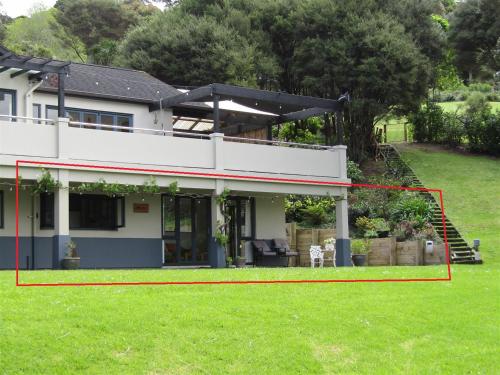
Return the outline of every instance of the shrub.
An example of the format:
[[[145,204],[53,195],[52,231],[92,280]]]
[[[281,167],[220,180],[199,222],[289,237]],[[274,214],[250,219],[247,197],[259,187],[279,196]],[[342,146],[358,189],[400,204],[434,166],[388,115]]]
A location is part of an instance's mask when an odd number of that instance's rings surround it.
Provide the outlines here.
[[[468,91],[473,92],[478,92],[486,94],[489,93],[493,92],[493,87],[491,84],[487,83],[472,83],[467,87]]]
[[[429,101],[417,111],[410,114],[409,119],[411,123],[410,129],[413,135],[413,139],[419,142],[437,142],[442,136],[444,126],[443,123],[443,109],[435,103]]]
[[[364,177],[363,173],[359,167],[359,164],[356,163],[348,159],[347,164],[347,177],[351,179],[353,183],[358,183],[363,181]]]
[[[413,222],[418,227],[422,227],[427,222],[431,220],[433,211],[431,203],[427,200],[413,193],[407,193],[403,194],[391,210],[391,221],[396,225],[404,221]]]
[[[489,153],[493,155],[500,155],[500,112],[497,111],[495,114],[492,113],[485,117],[484,124],[481,129],[481,134],[479,135],[480,147],[480,151]]]
[[[351,253],[354,254],[368,254],[370,250],[370,241],[366,239],[353,239],[351,243]]]
[[[448,145],[452,147],[456,147],[460,145],[464,136],[465,132],[464,125],[462,121],[458,115],[453,113],[444,113],[443,132],[443,137],[441,140],[441,142]]]

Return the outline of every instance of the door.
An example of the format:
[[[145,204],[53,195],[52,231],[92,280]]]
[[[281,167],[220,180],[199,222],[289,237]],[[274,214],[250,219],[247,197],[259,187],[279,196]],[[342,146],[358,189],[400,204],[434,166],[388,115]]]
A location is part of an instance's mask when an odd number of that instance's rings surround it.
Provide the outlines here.
[[[192,197],[182,196],[172,197],[165,194],[162,199],[162,218],[164,249],[164,264],[169,265],[181,265],[208,264],[208,251],[210,235],[210,199],[205,197]]]

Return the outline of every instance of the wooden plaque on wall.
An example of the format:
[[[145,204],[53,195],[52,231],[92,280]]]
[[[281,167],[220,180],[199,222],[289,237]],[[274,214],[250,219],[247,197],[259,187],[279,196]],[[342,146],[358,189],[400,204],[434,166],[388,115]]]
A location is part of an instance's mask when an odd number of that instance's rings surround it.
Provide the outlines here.
[[[149,211],[149,204],[145,203],[134,203],[133,205],[133,209],[134,213],[148,213]]]

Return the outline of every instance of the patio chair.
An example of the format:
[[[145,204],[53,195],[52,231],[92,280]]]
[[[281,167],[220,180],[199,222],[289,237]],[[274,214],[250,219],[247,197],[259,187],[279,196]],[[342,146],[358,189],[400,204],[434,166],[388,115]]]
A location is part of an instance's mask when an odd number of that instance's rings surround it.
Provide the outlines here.
[[[266,241],[262,240],[253,240],[252,243],[254,259],[254,265],[258,265],[257,264],[259,261],[261,265],[265,264],[264,259],[268,258],[277,257],[277,252],[272,250],[269,246]]]
[[[327,243],[329,244],[325,244],[325,248],[323,252],[329,255],[330,253],[331,255],[332,256],[327,258],[325,257],[324,256],[324,260],[328,261],[332,261],[332,262],[333,267],[336,267],[336,253],[335,244],[331,243]]]
[[[324,262],[324,254],[321,248],[321,246],[317,246],[313,245],[310,248],[310,255],[311,267],[314,268],[317,259],[319,262],[319,266],[323,268]]]
[[[292,257],[296,257],[297,261],[297,265],[300,265],[300,253],[296,251],[292,251],[286,239],[273,239],[273,249],[277,250],[278,255],[288,257],[288,258]],[[289,263],[287,260],[287,265],[288,267]]]

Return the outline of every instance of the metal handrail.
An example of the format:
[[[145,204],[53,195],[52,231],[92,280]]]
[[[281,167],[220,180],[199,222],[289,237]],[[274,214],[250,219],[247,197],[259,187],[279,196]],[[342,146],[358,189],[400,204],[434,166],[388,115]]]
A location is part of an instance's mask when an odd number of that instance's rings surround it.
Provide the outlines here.
[[[181,131],[132,127],[127,126],[111,125],[73,121],[69,121],[69,125],[83,126],[87,127],[108,129],[115,130],[124,130],[128,132],[147,132],[157,134],[178,136],[203,139],[210,139],[210,135],[192,133]],[[222,136],[224,140],[236,142],[253,143],[291,147],[304,148],[322,150],[329,150],[334,149],[334,146],[327,146],[315,144],[307,144],[275,140],[268,140],[229,136]],[[0,114],[0,118],[18,119],[32,121],[56,124],[58,120],[43,118],[27,117],[23,116],[7,115]]]
[[[4,117],[14,119],[29,120],[33,121],[46,122],[56,123],[56,120],[52,119],[44,118],[40,118],[30,117],[11,115],[6,115],[0,114],[0,117]]]
[[[74,125],[90,127],[97,128],[97,127],[101,128],[117,130],[125,130],[129,132],[147,132],[163,134],[164,135],[168,134],[173,135],[181,135],[185,137],[208,139],[211,138],[207,135],[201,134],[197,134],[168,130],[133,127],[114,125],[109,125],[83,122],[69,121],[69,125]]]
[[[235,141],[239,142],[241,141],[245,142],[258,143],[278,145],[283,145],[293,147],[309,148],[314,149],[326,150],[330,150],[334,148],[334,146],[327,146],[315,144],[306,144],[294,142],[281,141],[271,140],[255,139],[239,137],[228,136],[224,136],[223,139],[230,141]]]

